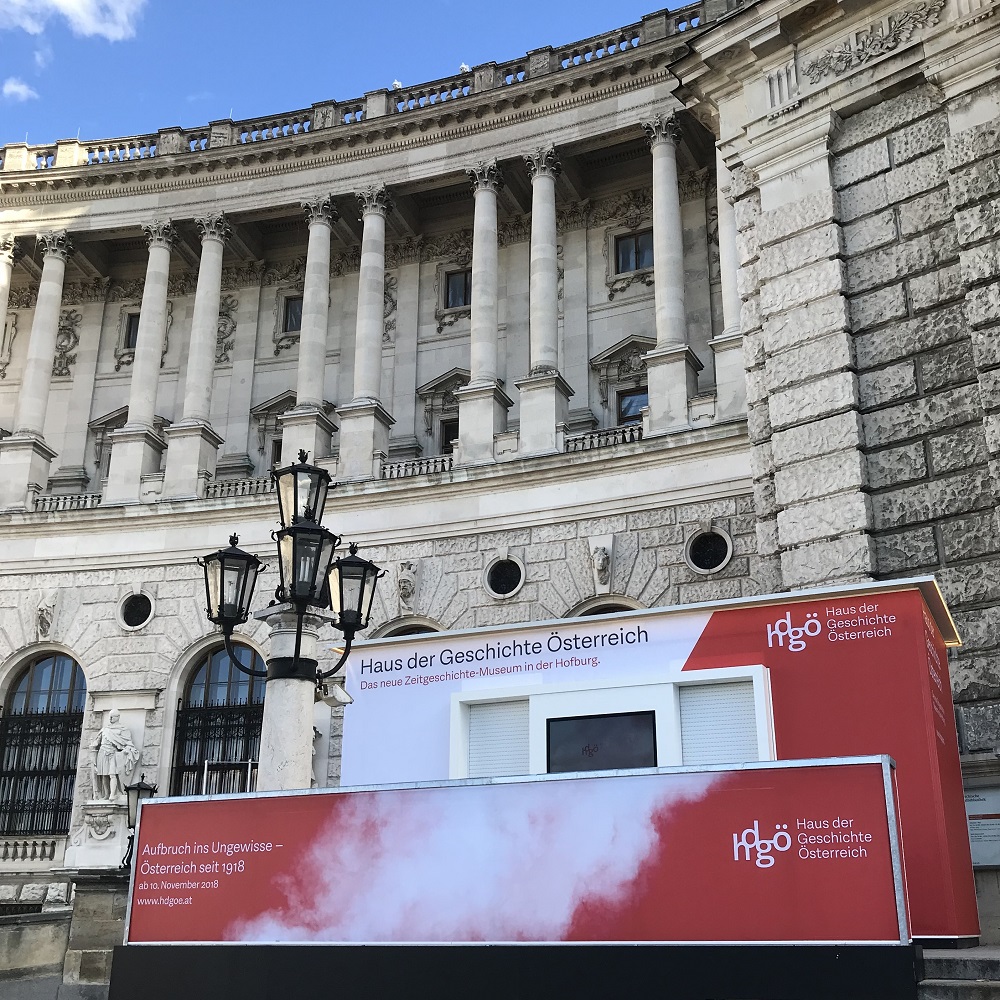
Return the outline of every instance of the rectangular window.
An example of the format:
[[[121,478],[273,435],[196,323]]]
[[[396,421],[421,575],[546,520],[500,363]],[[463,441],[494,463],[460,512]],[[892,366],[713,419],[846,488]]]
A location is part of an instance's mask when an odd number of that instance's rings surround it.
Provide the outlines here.
[[[301,328],[303,299],[302,296],[290,296],[285,299],[284,303],[282,332],[288,333],[293,332],[300,332]]]
[[[622,425],[640,423],[642,418],[641,409],[648,405],[648,388],[642,387],[632,390],[619,392],[617,396],[618,418],[618,426]]]
[[[282,438],[279,435],[271,440],[271,467],[279,467],[281,462],[282,442]]]
[[[471,269],[461,271],[451,272],[446,275],[445,308],[457,308],[469,306],[471,302]]]
[[[459,422],[457,418],[442,420],[440,424],[440,453],[444,455],[453,453],[453,442],[459,437]]]
[[[547,719],[547,769],[549,773],[647,767],[656,767],[656,740],[655,711],[624,713]]]
[[[619,236],[615,240],[616,273],[620,274],[649,269],[653,267],[653,234],[651,229],[638,233]]]
[[[130,313],[126,318],[126,326],[123,347],[127,350],[133,350],[136,348],[140,317],[139,313]]]

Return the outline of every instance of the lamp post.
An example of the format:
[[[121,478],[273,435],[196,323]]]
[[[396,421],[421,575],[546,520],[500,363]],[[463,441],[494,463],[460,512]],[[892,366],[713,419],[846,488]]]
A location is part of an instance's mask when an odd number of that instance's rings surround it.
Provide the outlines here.
[[[312,768],[312,709],[318,688],[346,662],[355,634],[368,626],[376,583],[383,572],[374,564],[357,556],[357,544],[351,543],[348,555],[333,559],[342,539],[320,524],[331,481],[327,471],[308,464],[306,452],[299,451],[299,463],[271,472],[276,483],[281,527],[271,535],[276,540],[280,580],[270,607],[254,615],[272,626],[266,673],[247,668],[235,657],[230,640],[235,627],[247,621],[257,575],[262,565],[256,556],[237,548],[238,536],[231,536],[230,547],[199,559],[204,571],[209,620],[221,628],[230,659],[242,672],[267,678],[257,783],[258,790],[283,790],[310,787]],[[318,628],[326,621],[342,632],[346,643],[339,661],[330,670],[320,671],[317,656]],[[332,700],[345,703],[351,699],[336,692]]]
[[[134,847],[134,833],[137,822],[139,805],[143,801],[154,796],[157,790],[157,786],[146,782],[144,772],[139,781],[126,786],[125,790],[127,802],[127,827],[129,831],[129,837],[127,851],[121,863],[121,868],[130,869]]]

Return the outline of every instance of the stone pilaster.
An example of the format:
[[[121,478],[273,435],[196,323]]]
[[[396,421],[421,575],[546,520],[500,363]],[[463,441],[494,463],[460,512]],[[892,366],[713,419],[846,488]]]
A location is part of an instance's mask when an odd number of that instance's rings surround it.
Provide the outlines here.
[[[762,210],[754,229],[756,279],[762,323],[763,368],[748,374],[748,397],[755,439],[770,438],[778,548],[783,586],[793,588],[870,579],[875,571],[871,503],[866,491],[867,479],[851,331],[838,199],[830,173],[830,142],[839,120],[827,109],[763,135],[743,158],[758,171]]]
[[[515,383],[520,393],[519,454],[525,456],[550,453],[561,449],[563,429],[568,417],[568,401],[574,392],[558,372],[558,275],[555,179],[560,169],[555,148],[540,149],[524,158],[532,183],[532,208],[529,277],[529,375]]]
[[[296,388],[296,407],[279,418],[282,428],[282,463],[291,463],[300,450],[305,450],[313,460],[330,455],[331,434],[336,428],[323,412],[327,335],[329,320],[330,270],[332,225],[339,216],[331,198],[326,197],[302,204],[308,224],[308,239],[304,283]]]
[[[168,445],[163,493],[164,498],[204,497],[206,481],[214,477],[219,446],[223,441],[211,426],[210,419],[219,319],[224,245],[230,231],[223,213],[195,220],[201,235],[202,249],[196,288],[186,372],[182,419],[165,430]]]
[[[66,232],[52,232],[38,236],[43,253],[43,267],[28,345],[28,352],[19,392],[12,435],[0,442],[0,509],[30,509],[33,494],[43,491],[47,483],[51,462],[56,453],[46,444],[43,435],[58,329],[66,262],[73,249]],[[9,282],[7,293],[2,297],[5,311],[9,294]]]
[[[338,475],[350,479],[378,476],[380,463],[388,454],[388,439],[393,420],[381,403],[381,373],[385,280],[385,217],[391,206],[391,197],[385,186],[372,186],[356,195],[362,208],[363,229],[359,278],[354,368],[354,395],[351,403],[337,409],[341,424]]]
[[[104,498],[105,503],[135,503],[140,501],[142,477],[158,473],[166,443],[154,429],[155,407],[166,327],[170,254],[176,235],[170,220],[144,225],[149,251],[129,393],[128,419],[125,427],[112,433],[112,454]]]
[[[718,229],[724,330],[712,339],[711,345],[715,358],[716,386],[716,420],[744,418],[746,414],[746,386],[742,349],[743,345],[740,321],[741,301],[738,282],[737,227],[731,192],[731,175],[720,153],[717,156],[717,191]]]
[[[689,424],[688,399],[697,394],[697,375],[702,366],[688,346],[684,297],[683,233],[676,156],[676,146],[680,139],[680,130],[674,117],[659,115],[642,125],[649,141],[653,162],[653,227],[656,348],[645,356],[648,374],[649,410],[645,431],[647,435],[685,428]]]
[[[456,393],[459,399],[459,463],[476,464],[494,461],[494,435],[505,430],[507,409],[512,405],[498,381],[498,244],[497,193],[504,183],[496,160],[479,164],[466,170],[473,187],[475,201],[474,216],[470,332],[471,349],[470,384]]]

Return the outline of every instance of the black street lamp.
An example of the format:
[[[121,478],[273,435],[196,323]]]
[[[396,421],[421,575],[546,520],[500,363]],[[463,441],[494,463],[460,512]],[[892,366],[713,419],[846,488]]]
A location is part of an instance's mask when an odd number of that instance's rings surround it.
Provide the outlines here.
[[[326,589],[326,603],[336,616],[336,627],[344,633],[345,647],[337,664],[330,670],[320,674],[321,680],[329,677],[342,666],[350,652],[355,633],[368,627],[377,581],[385,573],[373,563],[357,556],[357,544],[350,543],[348,556],[339,558],[330,566]]]
[[[302,520],[316,524],[321,521],[331,481],[328,471],[307,463],[308,454],[303,450],[299,450],[299,463],[272,471],[272,477],[276,483],[280,522],[283,529]]]
[[[126,854],[121,863],[121,868],[126,869],[130,868],[134,846],[134,833],[137,822],[139,803],[156,795],[157,786],[145,782],[145,774],[142,773],[139,781],[126,786],[125,790],[127,801],[127,825],[129,832],[128,848]]]

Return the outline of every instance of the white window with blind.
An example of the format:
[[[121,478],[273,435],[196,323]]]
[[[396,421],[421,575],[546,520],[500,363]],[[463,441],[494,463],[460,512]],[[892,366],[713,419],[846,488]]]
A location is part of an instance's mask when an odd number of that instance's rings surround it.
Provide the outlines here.
[[[699,766],[775,759],[769,678],[766,667],[753,665],[691,672],[668,682],[579,687],[536,685],[529,688],[484,689],[455,693],[452,700],[450,777],[471,778],[644,766]]]

